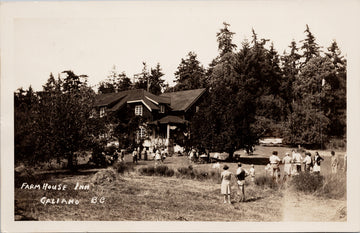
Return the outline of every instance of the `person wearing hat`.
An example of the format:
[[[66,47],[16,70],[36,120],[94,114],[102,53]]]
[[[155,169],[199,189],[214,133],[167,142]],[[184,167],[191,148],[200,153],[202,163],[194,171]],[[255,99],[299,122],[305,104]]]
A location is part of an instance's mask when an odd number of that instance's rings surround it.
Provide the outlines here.
[[[288,177],[292,176],[291,175],[292,162],[292,158],[291,158],[289,153],[287,151],[285,155],[285,156],[282,160],[283,165],[284,163],[284,180]]]
[[[240,198],[239,202],[244,202],[245,200],[245,177],[249,175],[249,173],[243,168],[241,163],[238,163],[238,168],[236,172],[237,183],[238,185]]]
[[[303,161],[304,165],[305,164],[304,168],[305,172],[310,172],[312,167],[312,161],[311,154],[310,152],[306,152],[305,155],[306,156]]]
[[[273,152],[269,159],[271,167],[271,172],[273,179],[277,179],[280,175],[279,170],[280,170],[279,168],[279,164],[281,161],[279,157],[278,158],[278,153],[277,151],[273,151]]]
[[[226,165],[224,165],[223,170],[224,170],[221,174],[221,194],[223,194],[224,198],[224,203],[227,203],[227,200],[230,205],[231,203],[231,199],[230,195],[231,191],[230,183],[232,174],[229,170],[228,172],[229,167]]]

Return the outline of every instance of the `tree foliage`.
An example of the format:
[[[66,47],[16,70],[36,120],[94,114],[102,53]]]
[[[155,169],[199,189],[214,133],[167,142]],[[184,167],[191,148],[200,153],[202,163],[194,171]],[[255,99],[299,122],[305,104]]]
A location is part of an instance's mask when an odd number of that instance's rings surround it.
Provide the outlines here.
[[[128,90],[132,88],[132,84],[130,79],[126,76],[125,72],[120,73],[116,70],[116,66],[113,66],[113,67],[109,74],[107,79],[106,80],[99,83],[98,93],[104,93],[102,94],[118,92]]]
[[[201,88],[205,86],[204,80],[205,78],[205,70],[198,60],[197,61],[197,56],[195,52],[189,52],[186,59],[181,59],[181,62],[178,67],[176,72],[175,73],[175,82],[177,83],[173,90],[178,91],[183,90],[196,89]]]
[[[51,75],[47,82],[43,87],[43,91],[34,93],[30,87],[25,93],[21,90],[15,93],[15,146],[16,144],[15,157],[16,160],[25,159],[34,162],[48,161],[51,159],[67,159],[69,168],[74,168],[74,153],[80,150],[88,150],[94,145],[98,135],[102,129],[101,123],[97,117],[92,115],[95,93],[87,84],[85,76],[75,74],[71,71],[64,71],[65,77],[63,79],[59,76],[57,80]],[[31,146],[33,150],[26,150]]]

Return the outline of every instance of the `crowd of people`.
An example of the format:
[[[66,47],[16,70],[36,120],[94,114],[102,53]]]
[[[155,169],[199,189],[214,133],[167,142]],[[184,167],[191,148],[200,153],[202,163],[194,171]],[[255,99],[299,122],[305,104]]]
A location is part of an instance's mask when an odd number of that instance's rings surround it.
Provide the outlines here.
[[[313,158],[312,154],[309,151],[305,152],[305,157],[301,156],[300,150],[292,150],[291,155],[287,152],[284,157],[280,159],[277,151],[273,151],[271,156],[269,158],[269,163],[265,167],[265,174],[273,179],[274,182],[279,182],[281,175],[280,165],[283,164],[283,181],[286,181],[289,177],[298,175],[302,172],[312,173],[319,176],[321,169],[321,163],[325,159],[316,151]],[[255,182],[255,169],[253,163],[248,171],[243,168],[241,163],[238,163],[238,167],[234,176],[235,176],[238,189],[239,199],[240,202],[245,201],[245,178],[250,175],[251,178],[251,182]],[[231,203],[230,193],[231,195],[231,187],[230,183],[233,173],[228,170],[230,168],[226,165],[224,165],[221,175],[221,193],[224,198],[224,203]],[[339,169],[339,158],[334,151],[331,151],[331,173],[336,174]],[[346,170],[346,162],[347,158],[345,153],[344,160],[344,170]],[[220,163],[215,163],[212,168],[220,168]]]
[[[144,147],[142,151],[140,148],[141,147],[135,147],[133,150],[132,154],[133,162],[134,164],[138,164],[138,161],[142,159],[144,160],[148,160],[149,158],[147,157],[153,157],[151,158],[155,161],[155,165],[158,165],[163,163],[168,154],[167,149],[163,147],[158,147],[160,148],[154,147],[152,153],[148,153],[148,151]]]
[[[289,152],[285,153],[285,157],[281,160],[278,156],[278,152],[274,150],[269,159],[269,164],[265,168],[266,174],[271,175],[276,181],[281,177],[280,170],[280,164],[284,164],[283,174],[283,178],[285,179],[292,176],[297,175],[302,171],[316,174],[320,174],[321,168],[321,163],[325,159],[316,151],[313,158],[312,154],[309,151],[305,152],[305,157],[303,157],[299,151],[292,150],[291,157]],[[335,152],[331,150],[331,169],[332,173],[337,173],[339,166],[339,159]]]

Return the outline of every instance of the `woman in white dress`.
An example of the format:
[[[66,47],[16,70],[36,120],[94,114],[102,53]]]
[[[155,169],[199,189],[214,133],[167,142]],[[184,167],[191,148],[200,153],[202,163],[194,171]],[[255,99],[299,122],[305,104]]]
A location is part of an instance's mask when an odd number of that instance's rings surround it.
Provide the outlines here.
[[[227,203],[227,199],[229,204],[231,204],[231,196],[230,198],[231,189],[230,184],[232,173],[229,171],[228,170],[229,167],[226,165],[225,164],[223,168],[224,170],[221,174],[221,194],[223,194],[224,198],[224,203]]]
[[[313,173],[319,174],[320,172],[320,165],[321,161],[325,160],[320,156],[318,152],[315,152],[314,163],[313,169]]]

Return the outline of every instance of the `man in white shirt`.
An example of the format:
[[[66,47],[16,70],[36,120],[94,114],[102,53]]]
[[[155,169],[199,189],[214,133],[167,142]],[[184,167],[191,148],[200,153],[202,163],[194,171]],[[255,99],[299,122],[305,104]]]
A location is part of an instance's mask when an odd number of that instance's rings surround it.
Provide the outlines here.
[[[279,164],[281,161],[279,157],[278,158],[278,153],[277,151],[273,151],[273,152],[269,159],[271,167],[271,172],[273,179],[276,179],[280,177],[279,168]]]
[[[301,171],[301,163],[303,159],[303,158],[299,152],[295,152],[294,154],[293,152],[293,160],[296,166],[297,173],[300,173]]]
[[[291,174],[291,167],[292,159],[289,154],[290,153],[286,153],[286,155],[283,159],[282,162],[284,165],[284,178],[285,180],[287,176],[288,178]]]

